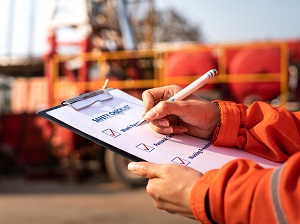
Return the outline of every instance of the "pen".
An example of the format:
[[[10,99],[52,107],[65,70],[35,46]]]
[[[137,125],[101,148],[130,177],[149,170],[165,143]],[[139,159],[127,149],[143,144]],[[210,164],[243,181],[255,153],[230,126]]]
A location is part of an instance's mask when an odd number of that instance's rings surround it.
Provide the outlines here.
[[[207,72],[196,80],[174,95],[174,96],[167,100],[170,101],[177,101],[182,100],[197,90],[204,85],[211,79],[215,77],[218,73],[219,72],[215,69],[213,69]],[[138,123],[136,126],[138,126],[147,120],[145,118],[144,116]]]

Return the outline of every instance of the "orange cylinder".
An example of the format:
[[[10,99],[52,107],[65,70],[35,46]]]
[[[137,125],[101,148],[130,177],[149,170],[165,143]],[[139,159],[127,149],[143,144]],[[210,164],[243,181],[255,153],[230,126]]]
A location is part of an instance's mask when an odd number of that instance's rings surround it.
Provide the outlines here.
[[[293,40],[288,42],[289,53],[290,61],[291,64],[296,66],[298,71],[298,77],[296,93],[296,100],[300,101],[300,40]]]
[[[294,40],[292,41],[288,41],[289,55],[291,63],[299,64],[300,62],[300,40]]]
[[[251,82],[237,82],[230,82],[231,81],[235,81],[229,76],[232,74],[238,74],[242,76],[244,74],[250,74],[273,73],[280,73],[280,48],[265,48],[263,49],[247,49],[241,50],[235,55],[230,64],[228,78],[229,80],[229,89],[233,98],[237,102],[245,102],[247,97],[251,97],[248,102],[255,100],[261,100],[266,101],[271,100],[277,97],[280,93],[280,82],[276,82],[272,81],[268,82]]]
[[[215,57],[213,56],[212,52],[207,51],[203,52],[202,51],[200,52],[178,52],[170,54],[167,59],[167,74],[168,78],[177,77],[199,76],[199,77],[208,71],[212,69],[216,69],[217,67],[217,61]],[[209,89],[207,88],[211,88],[215,85],[213,84],[208,84],[202,88]],[[167,83],[170,84],[172,83]]]

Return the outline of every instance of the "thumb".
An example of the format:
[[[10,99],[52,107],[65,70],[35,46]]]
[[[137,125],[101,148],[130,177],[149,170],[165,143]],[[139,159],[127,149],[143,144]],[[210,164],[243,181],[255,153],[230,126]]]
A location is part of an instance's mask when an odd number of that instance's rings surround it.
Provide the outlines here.
[[[129,170],[133,173],[140,176],[151,179],[153,178],[157,178],[158,176],[158,166],[160,165],[148,162],[132,162],[128,164],[128,170]]]

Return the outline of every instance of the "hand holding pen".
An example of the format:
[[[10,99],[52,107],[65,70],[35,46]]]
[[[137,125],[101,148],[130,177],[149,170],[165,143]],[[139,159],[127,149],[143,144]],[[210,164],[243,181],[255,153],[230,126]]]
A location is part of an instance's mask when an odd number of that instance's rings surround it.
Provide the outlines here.
[[[167,134],[179,134],[184,133],[203,138],[209,138],[212,132],[219,121],[220,117],[218,106],[215,104],[202,99],[196,96],[192,93],[201,87],[217,74],[217,70],[211,70],[189,85],[186,88],[182,89],[178,86],[174,85],[146,90],[143,94],[144,112],[143,120],[149,122],[152,129],[160,133]]]

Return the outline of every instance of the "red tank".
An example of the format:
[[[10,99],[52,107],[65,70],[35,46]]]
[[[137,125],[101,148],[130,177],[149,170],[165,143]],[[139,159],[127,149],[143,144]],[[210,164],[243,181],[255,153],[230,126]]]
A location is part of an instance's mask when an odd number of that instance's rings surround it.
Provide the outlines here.
[[[240,74],[241,76],[244,74],[274,73],[280,73],[280,48],[263,48],[261,49],[247,49],[241,50],[237,53],[236,53],[229,66],[229,72],[228,76],[230,82],[230,74]],[[279,95],[280,91],[280,82],[269,82],[247,82],[229,83],[229,89],[234,100],[240,102],[250,103],[255,100],[261,100],[266,101],[271,100],[275,98]]]
[[[296,100],[300,100],[300,65],[300,40],[292,40],[294,41],[289,41],[288,44],[290,60],[290,63],[296,67],[298,71],[298,79],[296,93]]]
[[[293,63],[300,63],[300,40],[295,40],[291,41],[288,41],[288,45],[289,51],[290,61]]]
[[[194,52],[180,52],[172,53],[168,56],[167,61],[167,65],[168,67],[166,76],[167,75],[169,79],[170,80],[168,84],[172,84],[172,77],[176,77],[185,76],[185,77],[192,76],[200,76],[212,69],[216,69],[217,67],[217,61],[212,52],[208,51]],[[211,88],[215,85],[213,84],[208,84],[201,88],[202,89],[207,89]],[[181,86],[187,86],[182,84]]]

